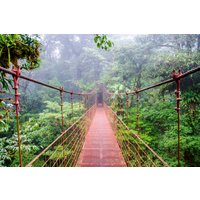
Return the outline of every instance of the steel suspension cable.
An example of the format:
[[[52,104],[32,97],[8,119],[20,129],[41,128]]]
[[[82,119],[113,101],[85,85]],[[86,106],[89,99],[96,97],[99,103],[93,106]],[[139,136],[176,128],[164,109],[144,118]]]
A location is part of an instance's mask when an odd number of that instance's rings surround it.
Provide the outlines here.
[[[53,86],[48,84],[34,79],[21,75],[17,76],[22,79],[27,80],[31,82],[36,83],[40,85],[42,85],[46,87],[60,91],[61,89],[58,87]],[[4,71],[3,72],[11,75],[16,76],[16,73],[7,69],[6,69],[2,67],[0,67],[0,71]],[[81,93],[73,92],[74,95],[84,95],[88,93]],[[70,94],[71,92],[72,91],[63,90],[64,93],[66,93]]]

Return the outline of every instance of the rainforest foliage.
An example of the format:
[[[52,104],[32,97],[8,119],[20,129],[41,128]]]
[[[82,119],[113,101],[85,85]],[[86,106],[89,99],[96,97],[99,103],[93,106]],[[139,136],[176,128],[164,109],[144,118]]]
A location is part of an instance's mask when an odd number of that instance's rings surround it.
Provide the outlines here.
[[[89,91],[100,83],[104,83],[109,90],[115,93],[131,91],[171,78],[172,71],[180,69],[185,72],[200,65],[200,35],[97,35],[6,35],[0,35],[0,66],[10,69],[12,65],[22,67],[22,74],[58,87],[62,86],[66,89],[77,91]],[[23,161],[26,165],[30,161],[55,139],[61,133],[60,99],[59,91],[55,91],[33,83],[20,79],[20,117]],[[177,117],[175,109],[176,103],[174,91],[176,84],[169,84],[143,92],[139,97],[139,126],[142,139],[151,147],[171,166],[177,166]],[[198,72],[181,80],[181,166],[200,166],[200,137],[199,133],[200,127],[200,74]],[[1,72],[0,79],[0,166],[19,166],[15,116],[13,102],[12,77]],[[136,100],[134,95],[128,95],[128,105],[126,101],[126,96],[120,96],[114,95],[112,101],[112,107],[116,112],[120,112],[121,117],[131,130],[136,128]],[[78,97],[74,98],[74,106],[73,116],[71,111],[70,96],[66,94],[64,98],[65,128],[69,127],[85,110],[82,98],[80,106]]]

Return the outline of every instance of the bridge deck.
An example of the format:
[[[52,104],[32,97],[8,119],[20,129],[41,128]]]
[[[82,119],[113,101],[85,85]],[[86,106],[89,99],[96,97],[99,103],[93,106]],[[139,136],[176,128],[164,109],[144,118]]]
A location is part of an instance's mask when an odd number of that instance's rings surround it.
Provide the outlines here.
[[[107,167],[119,167],[126,166],[125,162],[113,131],[110,124],[103,107],[97,107],[96,112],[93,119],[90,127],[86,136],[85,142],[78,161],[77,166],[84,167],[98,167],[102,166]]]

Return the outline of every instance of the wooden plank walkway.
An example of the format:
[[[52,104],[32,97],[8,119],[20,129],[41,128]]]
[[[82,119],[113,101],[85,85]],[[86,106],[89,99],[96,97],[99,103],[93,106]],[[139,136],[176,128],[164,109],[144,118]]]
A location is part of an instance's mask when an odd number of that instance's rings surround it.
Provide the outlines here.
[[[77,166],[84,167],[125,167],[126,165],[124,160],[120,149],[113,131],[110,124],[103,107],[97,107],[96,112],[93,119],[87,134],[86,137],[84,145],[77,163]]]

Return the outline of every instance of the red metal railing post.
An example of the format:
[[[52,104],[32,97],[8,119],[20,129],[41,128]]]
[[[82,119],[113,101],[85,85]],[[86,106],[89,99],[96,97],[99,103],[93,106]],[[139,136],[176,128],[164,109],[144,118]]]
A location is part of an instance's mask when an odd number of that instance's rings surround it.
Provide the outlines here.
[[[72,119],[73,121],[73,89],[70,94],[71,107]]]
[[[14,76],[13,74],[13,80],[14,84],[13,88],[15,91],[15,100],[14,104],[16,108],[16,118],[17,128],[18,140],[19,156],[19,164],[21,168],[23,166],[22,161],[22,154],[21,145],[20,130],[19,113],[19,97],[20,95],[18,90],[19,82],[19,77],[21,73],[21,71],[19,67],[18,68],[14,68],[14,66],[12,70],[15,74]]]
[[[64,88],[62,87],[60,87],[60,99],[61,113],[61,121],[62,127],[62,131],[64,131],[64,119],[63,106],[63,96]]]
[[[63,104],[63,99],[64,87],[60,87],[60,100],[61,114],[61,120],[62,128],[62,132],[64,132],[64,119]],[[63,156],[63,161],[65,160],[65,150],[64,139],[64,135],[61,139],[62,146]],[[63,162],[63,165],[64,167],[65,162]]]
[[[129,97],[127,91],[126,94],[126,110],[127,114],[126,112],[127,116],[128,118],[128,113],[129,101]]]
[[[127,91],[126,94],[126,116],[125,114],[127,121],[128,119],[128,115],[129,101],[129,97]],[[128,163],[131,159],[130,152],[129,153],[130,149],[130,144],[129,141],[127,145],[128,149]]]
[[[174,70],[172,74],[172,78],[175,80],[176,84],[176,88],[175,92],[176,96],[176,106],[175,110],[177,111],[177,128],[178,140],[177,153],[178,167],[180,167],[180,100],[181,102],[180,93],[180,78],[179,78],[182,74],[183,73],[179,70],[177,74],[175,70]]]
[[[139,94],[138,89],[135,90],[136,96],[136,128],[138,137],[140,137],[140,133],[139,122]],[[140,143],[139,145],[140,140],[139,142],[138,140],[137,149],[138,153],[137,151],[138,157],[138,166],[141,166],[140,157]]]

